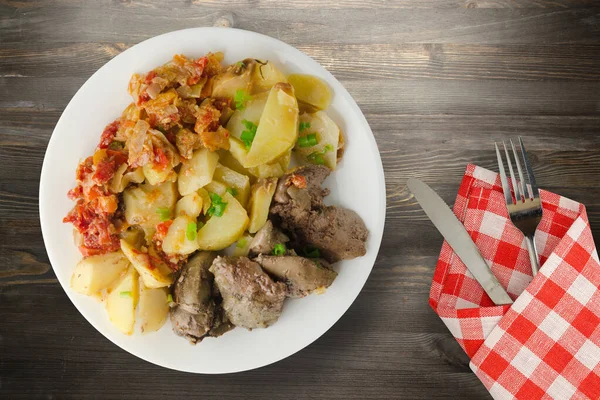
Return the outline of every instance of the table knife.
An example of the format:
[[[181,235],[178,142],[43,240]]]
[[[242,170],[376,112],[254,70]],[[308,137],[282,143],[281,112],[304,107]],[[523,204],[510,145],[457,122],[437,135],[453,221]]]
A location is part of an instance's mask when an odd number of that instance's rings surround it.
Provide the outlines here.
[[[481,285],[493,302],[498,305],[512,304],[512,300],[494,275],[465,228],[442,198],[426,184],[418,179],[410,178],[407,185],[429,218],[463,262],[474,277]]]

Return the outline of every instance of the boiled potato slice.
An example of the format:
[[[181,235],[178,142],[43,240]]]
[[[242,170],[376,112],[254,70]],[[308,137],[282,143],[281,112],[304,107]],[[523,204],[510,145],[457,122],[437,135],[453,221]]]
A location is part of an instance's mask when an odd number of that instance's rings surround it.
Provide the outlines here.
[[[202,188],[197,191],[198,195],[199,194],[203,201],[202,214],[206,214],[211,205],[211,200],[208,191],[203,188]]]
[[[196,238],[196,228],[193,229],[192,235],[188,237],[188,226],[192,227],[196,227],[196,219],[186,215],[176,217],[170,226],[162,244],[163,251],[168,254],[174,254],[185,255],[193,253],[194,251],[198,249],[198,244]]]
[[[282,156],[270,163],[260,165],[257,167],[248,169],[250,173],[259,178],[280,177],[286,173],[290,162],[291,156],[291,151],[288,151]]]
[[[315,133],[318,143],[314,146],[302,148],[297,144],[294,150],[300,164],[313,163],[320,163],[322,159],[324,164],[331,169],[335,169],[337,162],[337,153],[340,137],[340,130],[336,123],[322,110],[313,114],[304,114],[300,116],[300,122],[309,123],[311,126],[300,133],[300,137]],[[317,154],[317,157],[310,155]]]
[[[167,288],[148,288],[144,286],[142,281],[140,285],[139,312],[139,316],[141,321],[141,331],[144,333],[156,331],[163,326],[167,319],[169,309],[168,296],[169,292]]]
[[[241,62],[233,65],[228,68],[227,71],[217,76],[213,84],[212,97],[225,97],[234,98],[236,91],[243,90],[247,93],[250,93],[252,78],[256,64],[255,59],[246,59]]]
[[[130,263],[121,251],[99,255],[94,255],[81,260],[76,266],[72,276],[70,284],[72,289],[80,293],[87,295],[93,295],[109,286],[118,279],[121,274],[126,270]]]
[[[253,186],[249,204],[250,218],[248,229],[249,233],[255,233],[264,225],[267,220],[271,203],[277,184],[277,178],[270,178],[268,179],[261,179]]]
[[[249,234],[245,234],[238,240],[235,248],[233,251],[233,255],[236,256],[248,256],[250,245],[253,239],[253,236]]]
[[[288,81],[294,88],[295,95],[299,102],[307,104],[319,110],[325,110],[329,105],[332,98],[332,94],[326,83],[321,79],[314,76],[301,74],[293,74],[288,77]]]
[[[133,248],[129,243],[122,239],[120,240],[121,248],[126,257],[127,257],[133,266],[138,272],[142,278],[146,287],[153,288],[165,287],[171,285],[173,282],[173,278],[164,274],[161,269],[152,263],[152,260],[149,255]]]
[[[286,173],[290,161],[291,151],[287,151],[286,153],[277,159],[269,163],[258,165],[260,166],[249,168],[244,168],[245,172],[259,178],[280,177]],[[230,137],[230,149],[229,151],[232,157],[239,163],[243,165],[247,157],[248,153],[244,145],[240,140]]]
[[[269,91],[252,96],[251,100],[248,101],[242,110],[237,110],[233,113],[228,122],[226,127],[227,129],[233,137],[240,139],[242,132],[248,128],[241,122],[246,120],[258,125],[263,111],[265,107],[269,93]]]
[[[151,239],[155,232],[155,226],[161,222],[160,215],[156,210],[163,209],[173,210],[177,199],[177,192],[175,183],[171,182],[166,182],[160,185],[154,186],[146,183],[138,186],[126,189],[123,193],[123,199],[125,207],[125,217],[128,224],[133,225],[139,225],[144,229],[147,239]]]
[[[291,85],[284,83],[277,83],[271,90],[259,122],[256,134],[243,166],[247,168],[256,167],[262,164],[268,163],[276,159],[292,148],[296,141],[298,132],[298,105]]]
[[[204,187],[208,193],[215,193],[219,195],[219,196],[223,196],[226,192],[227,191],[227,187],[224,183],[214,180]]]
[[[246,211],[238,201],[230,194],[226,192],[222,197],[223,201],[228,203],[221,217],[213,216],[206,223],[198,232],[198,245],[201,250],[221,250],[233,244],[243,233],[248,225],[249,219]]]
[[[186,215],[190,217],[195,218],[199,216],[202,212],[203,208],[203,198],[196,192],[192,193],[182,197],[177,203],[175,209],[175,217]]]
[[[106,307],[111,323],[123,333],[127,335],[132,335],[135,321],[135,310],[138,302],[139,294],[139,276],[136,270],[131,266],[116,284],[112,288],[107,297],[106,303]]]
[[[232,155],[231,151],[227,150],[219,150],[219,163],[243,175],[250,176],[250,177],[252,183],[252,178],[251,174],[248,169],[244,168],[241,164],[237,159],[237,158]],[[236,138],[230,138],[230,147],[233,140],[239,142]],[[247,153],[244,148],[245,153],[241,156],[244,157]],[[242,143],[241,146],[245,146]]]
[[[239,173],[220,164],[218,164],[215,170],[214,179],[227,185],[229,188],[234,189],[235,193],[234,197],[245,207],[250,193],[250,180],[248,176]]]
[[[258,61],[252,78],[253,82],[252,88],[252,92],[256,93],[268,91],[276,84],[280,82],[288,83],[284,74],[275,66],[273,62],[267,61],[266,62]]]
[[[214,172],[218,161],[218,154],[207,149],[203,148],[194,152],[191,159],[183,161],[179,174],[178,183],[179,192],[183,196],[193,193],[207,184],[212,181]]]

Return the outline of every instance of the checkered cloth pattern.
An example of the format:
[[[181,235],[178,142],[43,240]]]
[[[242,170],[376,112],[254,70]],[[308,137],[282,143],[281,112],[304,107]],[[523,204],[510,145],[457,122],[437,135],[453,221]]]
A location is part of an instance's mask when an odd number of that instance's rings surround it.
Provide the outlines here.
[[[540,191],[544,212],[535,238],[542,265],[537,276],[532,278],[530,263],[523,235],[509,220],[498,174],[470,164],[461,184],[453,211],[465,226],[496,277],[515,302],[511,305],[495,306],[448,244],[444,242],[431,287],[430,304],[471,359],[470,366],[495,399],[557,399],[600,399],[600,263],[591,232],[585,207],[581,204],[547,191]]]

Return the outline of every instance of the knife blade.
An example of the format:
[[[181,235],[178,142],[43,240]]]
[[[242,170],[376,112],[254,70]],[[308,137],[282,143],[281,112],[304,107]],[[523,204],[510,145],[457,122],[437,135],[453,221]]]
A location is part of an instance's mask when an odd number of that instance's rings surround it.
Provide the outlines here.
[[[512,304],[512,300],[494,275],[465,228],[442,198],[426,184],[418,179],[410,178],[407,183],[409,188],[431,221],[463,262],[474,277],[481,285],[485,291],[495,304],[499,305]]]

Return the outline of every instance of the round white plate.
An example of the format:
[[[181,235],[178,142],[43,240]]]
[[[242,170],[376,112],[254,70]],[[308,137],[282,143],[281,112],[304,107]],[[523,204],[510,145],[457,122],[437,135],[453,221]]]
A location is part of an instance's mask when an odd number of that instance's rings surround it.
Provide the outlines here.
[[[56,126],[48,146],[42,169],[40,187],[40,216],[43,235],[49,258],[59,281],[70,299],[85,318],[102,334],[121,348],[147,361],[172,369],[190,372],[211,374],[244,371],[267,365],[294,354],[320,337],[346,312],[364,285],[374,264],[382,238],[385,215],[385,187],[383,169],[377,146],[367,121],[351,96],[335,78],[315,61],[294,48],[278,40],[255,33],[236,29],[211,27],[176,31],[149,39],[121,53],[102,67],[80,88],[66,108]],[[61,222],[73,205],[65,193],[75,185],[75,170],[80,159],[92,154],[105,125],[113,121],[132,100],[127,92],[128,81],[134,72],[146,72],[168,61],[177,53],[198,57],[209,52],[225,52],[225,62],[230,63],[249,57],[274,61],[286,73],[300,72],[317,76],[325,80],[333,90],[334,96],[328,113],[339,124],[346,136],[346,153],[339,167],[325,183],[332,191],[327,203],[353,209],[363,218],[370,232],[366,256],[336,264],[339,276],[325,294],[286,301],[281,318],[272,327],[250,331],[238,328],[217,339],[209,338],[194,346],[173,333],[169,321],[159,332],[142,335],[138,330],[131,336],[122,335],[111,324],[102,303],[72,291],[69,282],[74,266],[82,258],[73,242],[71,225]]]

